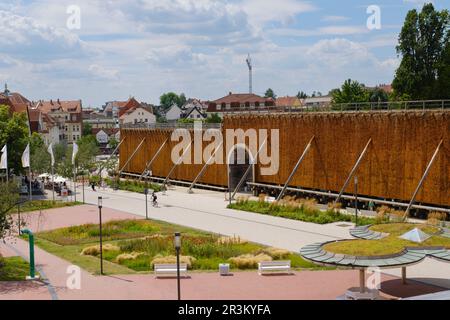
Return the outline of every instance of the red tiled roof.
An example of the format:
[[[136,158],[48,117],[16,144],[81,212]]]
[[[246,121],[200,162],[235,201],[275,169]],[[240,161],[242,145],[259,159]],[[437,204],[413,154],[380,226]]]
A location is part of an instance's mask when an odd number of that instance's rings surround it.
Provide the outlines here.
[[[294,96],[294,97],[287,96],[285,97],[280,97],[276,99],[276,106],[281,107],[289,107],[302,104],[301,103],[301,100],[297,98],[299,97]]]
[[[60,110],[71,113],[81,113],[82,107],[82,105],[81,100],[67,101],[63,101],[58,99],[58,100],[43,101],[39,101],[36,105],[37,109],[44,113],[54,112]]]
[[[221,110],[217,110],[216,106],[224,104],[230,104],[232,109],[239,109],[242,104],[259,104],[260,107],[267,106],[275,106],[275,99],[262,97],[254,94],[236,94],[230,93],[230,94],[217,100],[210,102],[208,108],[207,112],[225,111],[223,107]]]
[[[126,104],[121,107],[120,108],[118,116],[120,117],[124,114],[129,110],[141,106],[141,104],[134,98],[130,98],[126,103]]]

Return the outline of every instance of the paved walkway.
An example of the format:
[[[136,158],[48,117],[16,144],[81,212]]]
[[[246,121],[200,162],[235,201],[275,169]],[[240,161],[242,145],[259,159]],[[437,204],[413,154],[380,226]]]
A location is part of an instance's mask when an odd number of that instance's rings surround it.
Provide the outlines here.
[[[345,290],[358,284],[358,272],[351,270],[345,271],[301,271],[288,276],[260,276],[254,271],[236,273],[230,277],[221,277],[216,273],[192,273],[190,278],[182,280],[182,298],[195,300],[216,299],[232,300],[241,299],[245,300],[256,299],[334,299],[343,294]],[[137,274],[113,276],[95,276],[81,270],[81,289],[68,289],[67,284],[69,263],[36,247],[36,261],[38,270],[43,276],[44,280],[40,282],[0,282],[0,299],[168,299],[176,299],[176,279],[156,279],[150,274]],[[97,222],[97,208],[89,205],[75,207],[49,210],[44,212],[27,214],[30,227],[37,231],[42,231],[67,226]],[[436,292],[442,289],[410,281],[406,287],[400,284],[400,280],[394,276],[383,275],[382,289],[385,298],[400,297]],[[28,250],[28,243],[20,239],[11,239],[5,244],[0,244],[0,252],[7,256],[21,255],[27,258]],[[104,221],[119,219],[135,219],[137,216],[104,207],[103,212]]]

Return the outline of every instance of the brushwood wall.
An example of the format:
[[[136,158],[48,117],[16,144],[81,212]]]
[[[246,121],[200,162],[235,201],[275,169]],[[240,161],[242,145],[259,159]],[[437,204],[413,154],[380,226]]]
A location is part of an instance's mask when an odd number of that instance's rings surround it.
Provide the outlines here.
[[[441,139],[443,144],[426,180],[416,198],[417,202],[450,207],[450,111],[403,112],[395,111],[380,112],[309,113],[295,114],[252,115],[248,114],[231,116],[224,119],[223,129],[279,129],[279,172],[274,175],[261,175],[259,163],[255,168],[255,182],[280,185],[284,184],[310,139],[315,136],[312,146],[290,184],[291,186],[328,191],[339,192],[359,156],[370,138],[372,142],[356,173],[359,181],[358,188],[359,194],[373,197],[409,201]],[[166,177],[173,166],[171,159],[171,149],[177,142],[170,141],[171,130],[143,129],[122,129],[121,134],[125,140],[120,149],[120,163],[122,167],[141,141],[145,138],[144,144],[124,171],[141,174],[148,162],[168,137],[169,141],[152,165],[153,176]],[[228,186],[227,165],[213,164],[209,166],[200,183],[222,186]],[[192,181],[201,170],[202,165],[180,164],[173,173],[171,179]],[[355,189],[352,180],[345,191],[350,194]],[[202,143],[204,148],[209,143]],[[223,150],[224,159],[227,151]],[[272,142],[268,139],[269,148]]]

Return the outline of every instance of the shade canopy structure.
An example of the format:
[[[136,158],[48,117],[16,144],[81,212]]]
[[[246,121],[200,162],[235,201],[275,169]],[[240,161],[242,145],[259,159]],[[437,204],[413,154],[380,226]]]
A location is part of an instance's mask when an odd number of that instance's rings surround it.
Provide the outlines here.
[[[44,173],[38,176],[40,178],[47,178],[51,177],[51,175],[47,173]]]
[[[360,282],[361,294],[365,289],[365,279],[364,274],[366,269],[371,268],[387,269],[398,268],[402,268],[402,279],[404,284],[406,281],[406,267],[420,263],[427,257],[435,259],[444,262],[450,263],[450,250],[443,246],[425,247],[427,246],[406,247],[400,252],[394,254],[374,256],[358,256],[342,254],[327,251],[323,248],[328,244],[345,241],[358,241],[356,240],[338,240],[312,244],[304,247],[300,250],[301,256],[307,260],[321,265],[334,266],[343,268],[360,269]],[[369,240],[380,240],[390,235],[388,234],[369,230],[369,226],[355,228],[350,231],[351,235],[357,238]],[[446,230],[442,230],[442,236],[449,237],[450,235]]]
[[[54,181],[56,183],[62,183],[66,182],[66,179],[60,176],[55,176]]]
[[[421,230],[417,228],[414,228],[414,229],[407,232],[401,236],[399,237],[402,239],[412,241],[417,243],[421,243],[425,241],[431,237],[431,236],[427,234]]]

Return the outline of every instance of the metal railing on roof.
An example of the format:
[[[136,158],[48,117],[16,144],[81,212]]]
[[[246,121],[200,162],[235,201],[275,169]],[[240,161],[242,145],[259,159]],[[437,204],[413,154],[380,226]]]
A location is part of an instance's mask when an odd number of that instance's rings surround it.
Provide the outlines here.
[[[152,124],[146,123],[131,123],[123,124],[121,125],[121,129],[194,129],[194,123],[181,123],[175,122],[173,123],[156,123]],[[221,129],[223,124],[219,123],[202,123],[202,129]]]

